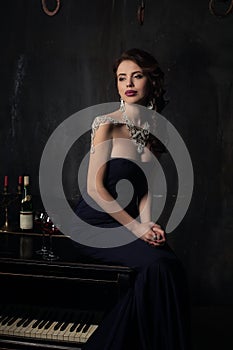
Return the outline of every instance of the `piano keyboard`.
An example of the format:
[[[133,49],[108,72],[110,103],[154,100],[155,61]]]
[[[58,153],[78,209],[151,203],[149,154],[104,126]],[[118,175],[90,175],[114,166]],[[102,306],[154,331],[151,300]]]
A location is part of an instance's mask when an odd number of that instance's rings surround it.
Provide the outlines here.
[[[40,307],[20,305],[0,305],[0,336],[23,338],[51,341],[85,343],[95,331],[98,327],[98,325],[103,317],[103,313],[96,311],[64,309]]]

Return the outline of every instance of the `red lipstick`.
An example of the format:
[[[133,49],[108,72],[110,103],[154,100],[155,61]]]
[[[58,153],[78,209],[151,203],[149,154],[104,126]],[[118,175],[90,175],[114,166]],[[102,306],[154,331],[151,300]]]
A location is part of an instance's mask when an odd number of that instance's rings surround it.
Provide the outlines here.
[[[135,96],[137,93],[137,91],[133,90],[126,90],[125,95],[130,97],[131,96]]]

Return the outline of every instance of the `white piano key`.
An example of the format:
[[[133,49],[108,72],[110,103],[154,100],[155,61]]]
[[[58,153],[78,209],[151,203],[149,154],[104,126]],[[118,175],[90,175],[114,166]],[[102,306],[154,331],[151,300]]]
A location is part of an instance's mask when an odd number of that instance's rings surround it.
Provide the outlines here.
[[[46,334],[46,338],[49,339],[53,339],[54,327],[57,325],[58,321],[54,321],[50,327],[49,328],[48,332]]]
[[[22,319],[20,318],[16,318],[14,322],[10,325],[5,328],[4,331],[5,334],[12,334],[13,331],[17,325],[17,323]]]
[[[21,335],[21,331],[23,327],[23,323],[27,320],[29,316],[28,311],[26,313],[26,310],[23,312],[21,308],[19,307],[20,312],[21,311],[19,315],[19,319],[12,331],[13,331],[13,335],[19,336]]]
[[[33,307],[29,309],[28,316],[27,318],[23,324],[20,332],[20,336],[27,337],[29,337],[32,330],[32,326],[33,326],[36,321],[37,323],[38,318],[40,314],[39,310],[37,308]]]
[[[51,336],[47,334],[50,332],[51,328],[55,327],[54,326],[54,322],[52,322],[52,323],[48,328],[44,328],[43,332],[40,334],[42,340],[43,339],[51,339]]]
[[[83,317],[84,313],[82,311],[78,311],[74,313],[72,313],[72,317],[71,321],[68,326],[67,325],[66,331],[63,336],[64,340],[64,341],[68,342],[71,341],[75,341],[75,339],[76,329],[80,326],[80,322]],[[74,327],[75,325],[75,329]]]
[[[52,335],[52,339],[54,339],[55,340],[56,338],[57,340],[60,332],[60,329],[57,329],[56,331],[55,329]]]
[[[84,338],[84,337],[89,329],[89,328],[92,323],[94,319],[94,313],[87,312],[84,317],[83,320],[83,325],[82,329],[79,330],[76,335],[76,340],[79,342],[81,342],[81,338],[85,339]]]
[[[60,330],[60,331],[57,337],[58,340],[65,340],[65,335],[68,331],[69,333],[69,331],[73,324],[72,322],[67,322],[67,324],[65,328],[66,329]]]
[[[76,330],[78,326],[79,328],[80,324],[79,322],[73,331],[70,330],[69,334],[68,335],[68,339],[66,340],[71,341],[75,341],[75,337],[77,332]]]
[[[55,322],[50,320],[48,320],[48,321],[43,328],[43,332],[40,334],[42,339],[44,339],[48,338],[48,334],[51,330],[52,329],[53,329]],[[49,324],[50,322],[50,326]]]
[[[23,327],[21,324],[20,326],[16,326],[13,331],[13,335],[18,336],[20,336],[21,332],[21,331]]]
[[[80,340],[80,342],[86,342],[92,335],[96,330],[97,329],[100,322],[103,317],[103,312],[94,312],[94,316],[92,322],[90,323],[92,323],[87,332],[83,334],[83,335]]]
[[[80,342],[83,343],[85,343],[89,338],[95,331],[98,327],[98,325],[91,325],[86,333],[82,333],[84,334],[80,337]]]
[[[66,315],[64,314],[62,315],[60,315],[59,320],[58,320],[56,325],[54,325],[54,329],[55,328],[52,335],[52,339],[56,340],[57,338],[58,340],[58,336],[60,332],[60,329],[63,323],[62,320],[63,318],[65,321]]]
[[[57,324],[58,321],[53,321],[47,330],[46,328],[42,334],[42,338],[49,339],[53,339],[54,328]]]
[[[25,336],[27,336],[31,338],[36,338],[36,334],[38,330],[38,326],[36,327],[33,328],[33,327],[28,328],[25,333]]]
[[[43,312],[45,313],[41,313],[37,318],[36,316],[35,321],[39,324],[35,325],[34,322],[28,329],[25,334],[27,334],[25,335],[32,338],[36,338],[36,335],[40,329],[39,327],[41,323],[42,321],[43,323],[45,316],[46,318],[47,313]]]
[[[33,324],[37,321],[36,319],[32,319],[28,325],[23,327],[21,330],[21,332],[22,336],[26,337],[30,336],[30,334],[33,328],[32,329]]]
[[[40,327],[38,327],[36,332],[35,335],[36,338],[41,338],[42,334],[44,331],[44,327],[47,323],[48,322],[50,321],[48,320],[43,327],[38,328]]]
[[[64,309],[60,310],[54,308],[50,309],[46,308],[30,307],[26,307],[20,308],[20,305],[18,310],[16,307],[15,313],[11,308],[8,315],[5,309],[5,316],[2,311],[2,317],[0,320],[0,334],[11,336],[15,336],[24,338],[50,340],[57,340],[67,342],[76,342],[85,343],[98,327],[98,318],[88,311],[76,311],[69,309]],[[38,325],[35,327],[35,322]],[[90,326],[87,328],[87,324]],[[16,317],[18,313],[18,317]]]
[[[63,339],[64,341],[68,341],[68,340],[71,335],[71,331],[69,330],[73,327],[74,323],[75,322],[70,322],[66,328],[66,329],[63,335]]]
[[[5,328],[6,330],[8,326],[8,322],[13,318],[13,316],[11,317],[7,317],[3,318],[2,322],[0,324],[0,333],[3,334],[5,333]]]
[[[35,317],[35,319],[34,317],[25,329],[24,334],[25,337],[32,337],[32,333],[34,329],[34,327],[33,327],[36,322],[38,322],[38,317]]]
[[[32,331],[31,335],[36,338],[40,338],[42,335],[45,329],[46,324],[49,322],[54,314],[54,311],[50,309],[45,312],[44,312],[40,315],[39,320],[41,320],[41,321]]]
[[[86,324],[84,324],[81,329],[80,331],[76,332],[75,339],[76,342],[80,342],[81,336],[82,338],[83,331],[86,326]]]
[[[66,324],[69,319],[72,319],[72,314],[70,312],[66,312],[58,318],[61,320],[58,322],[59,326],[59,328],[58,326],[56,330],[55,328],[53,335],[53,339],[61,339],[59,338],[62,332],[63,335],[64,333],[65,332],[60,329],[62,328],[64,324]],[[67,329],[67,326],[66,327]]]

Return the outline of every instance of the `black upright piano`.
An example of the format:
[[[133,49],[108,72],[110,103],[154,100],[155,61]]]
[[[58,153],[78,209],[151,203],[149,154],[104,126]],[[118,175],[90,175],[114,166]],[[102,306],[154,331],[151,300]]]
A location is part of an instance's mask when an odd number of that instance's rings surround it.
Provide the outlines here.
[[[0,232],[0,349],[9,349],[13,350],[24,349],[35,349],[39,350],[46,349],[82,349],[83,344],[87,342],[98,327],[103,318],[130,286],[134,273],[130,268],[121,266],[111,266],[101,265],[94,261],[86,261],[84,257],[77,255],[70,238],[62,234],[53,236],[53,250],[60,259],[52,261],[45,260],[42,255],[35,253],[40,250],[42,237],[39,233],[4,232]]]

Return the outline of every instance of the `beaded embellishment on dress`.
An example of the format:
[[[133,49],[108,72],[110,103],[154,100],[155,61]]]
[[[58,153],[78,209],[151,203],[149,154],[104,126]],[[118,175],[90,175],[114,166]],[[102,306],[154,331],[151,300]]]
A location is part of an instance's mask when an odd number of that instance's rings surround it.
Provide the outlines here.
[[[143,152],[144,148],[145,147],[149,137],[149,133],[150,127],[148,122],[145,123],[143,128],[141,127],[136,127],[134,123],[125,115],[123,115],[123,121],[125,121],[126,126],[129,131],[131,138],[134,142],[136,144],[138,153],[140,154]]]
[[[93,153],[94,153],[94,140],[95,134],[98,129],[100,125],[106,124],[107,122],[116,125],[121,124],[122,122],[107,116],[97,116],[94,120],[92,124],[91,141],[91,148],[90,152]]]
[[[148,122],[145,123],[143,127],[138,127],[125,115],[124,114],[121,120],[117,120],[111,117],[107,116],[99,116],[95,118],[92,124],[91,141],[91,148],[90,152],[93,153],[95,152],[94,146],[94,142],[95,134],[99,127],[99,126],[107,123],[111,123],[115,125],[117,125],[121,124],[126,125],[126,126],[129,131],[130,137],[134,142],[137,147],[137,150],[140,155],[143,151],[146,145],[149,137],[149,133],[150,127]]]

